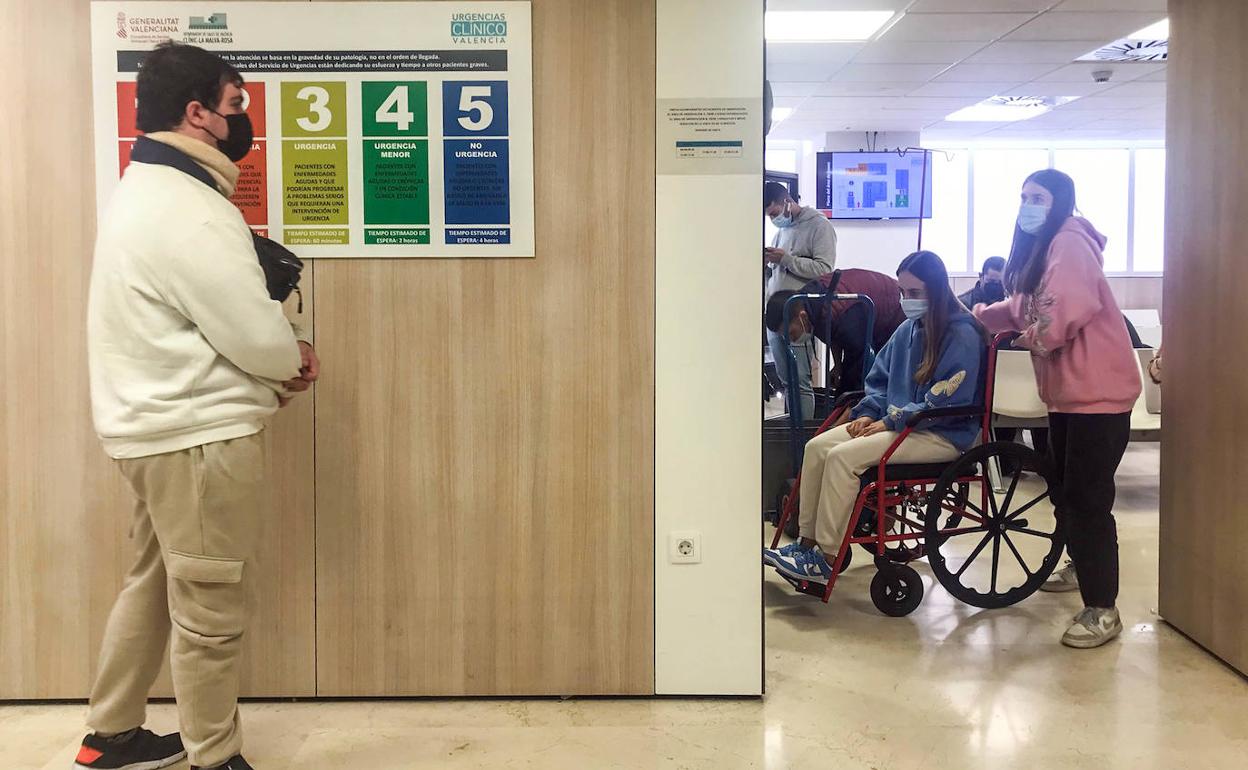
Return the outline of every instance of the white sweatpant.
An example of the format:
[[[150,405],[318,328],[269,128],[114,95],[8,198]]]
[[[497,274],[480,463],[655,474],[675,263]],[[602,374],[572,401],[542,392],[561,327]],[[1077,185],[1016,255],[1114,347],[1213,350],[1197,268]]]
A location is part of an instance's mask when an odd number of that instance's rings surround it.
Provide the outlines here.
[[[842,425],[814,438],[806,445],[799,496],[800,506],[799,523],[801,537],[814,539],[831,560],[838,551],[848,527],[860,489],[859,475],[877,464],[900,434],[889,431],[866,437],[850,438],[846,426]],[[917,431],[910,434],[890,459],[890,464],[903,464],[949,462],[961,456],[959,450],[938,434],[927,431]]]

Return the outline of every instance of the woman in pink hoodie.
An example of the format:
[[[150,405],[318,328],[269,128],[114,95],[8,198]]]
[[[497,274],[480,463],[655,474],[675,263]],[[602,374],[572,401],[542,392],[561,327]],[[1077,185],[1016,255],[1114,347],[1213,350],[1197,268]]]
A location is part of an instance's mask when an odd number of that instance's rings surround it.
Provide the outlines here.
[[[1061,491],[1055,502],[1073,564],[1055,574],[1046,586],[1046,590],[1080,590],[1085,606],[1061,640],[1065,645],[1080,648],[1098,647],[1119,635],[1123,627],[1116,605],[1119,578],[1117,532],[1112,510],[1116,492],[1114,477],[1129,440],[1131,411],[1142,389],[1139,369],[1123,318],[1104,275],[1102,250],[1107,239],[1082,217],[1073,216],[1076,206],[1074,180],[1058,170],[1041,170],[1026,179],[1012,250],[1005,271],[1005,286],[1012,296],[999,304],[976,306],[974,313],[991,332],[1022,332],[1015,345],[1030,349],[1041,396],[1050,411],[1050,450]]]

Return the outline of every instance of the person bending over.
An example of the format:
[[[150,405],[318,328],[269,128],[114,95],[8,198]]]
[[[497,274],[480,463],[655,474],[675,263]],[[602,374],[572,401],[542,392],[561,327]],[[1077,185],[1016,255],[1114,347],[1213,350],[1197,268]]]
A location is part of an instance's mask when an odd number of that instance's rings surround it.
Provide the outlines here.
[[[836,394],[862,390],[864,381],[863,360],[865,351],[867,314],[863,304],[844,301],[825,301],[813,303],[799,299],[790,319],[789,337],[798,358],[799,387],[803,393],[811,388],[810,361],[813,355],[812,335],[832,348],[838,362]],[[871,299],[876,310],[872,341],[872,348],[879,351],[905,319],[899,300],[900,294],[897,281],[891,276],[864,269],[847,269],[834,271],[804,285],[799,293],[786,290],[775,293],[767,303],[765,318],[769,333],[778,333],[782,325],[785,303],[796,294],[863,294]]]

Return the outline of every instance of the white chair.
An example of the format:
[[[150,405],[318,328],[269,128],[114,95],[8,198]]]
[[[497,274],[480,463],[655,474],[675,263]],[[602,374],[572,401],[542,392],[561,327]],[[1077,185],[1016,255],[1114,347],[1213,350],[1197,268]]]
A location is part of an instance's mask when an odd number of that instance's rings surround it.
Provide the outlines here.
[[[998,350],[994,382],[992,428],[1045,428],[1048,424],[1048,409],[1040,399],[1030,352],[1012,349]],[[989,464],[989,476],[995,489],[999,492],[1004,491],[1000,478],[1000,470],[994,458]]]
[[[998,350],[993,397],[994,426],[1005,427],[1047,427],[1048,409],[1039,396],[1030,352],[1021,350]]]
[[[1155,349],[1161,346],[1162,328],[1159,312],[1155,309],[1126,309],[1122,312],[1135,328],[1142,342]]]
[[[1160,388],[1147,374],[1147,367],[1156,351],[1147,349],[1142,349],[1137,351],[1143,388],[1140,396],[1134,405],[1131,416],[1131,441],[1155,442],[1161,439],[1161,419]]]

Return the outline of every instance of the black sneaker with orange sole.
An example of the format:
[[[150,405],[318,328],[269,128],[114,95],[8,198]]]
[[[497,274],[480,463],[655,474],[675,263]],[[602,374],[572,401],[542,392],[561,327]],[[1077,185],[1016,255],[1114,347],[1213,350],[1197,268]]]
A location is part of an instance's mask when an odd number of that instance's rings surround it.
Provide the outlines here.
[[[179,734],[159,736],[145,729],[137,729],[111,738],[104,738],[93,734],[85,737],[73,767],[74,770],[159,770],[176,764],[186,757],[186,752]]]

